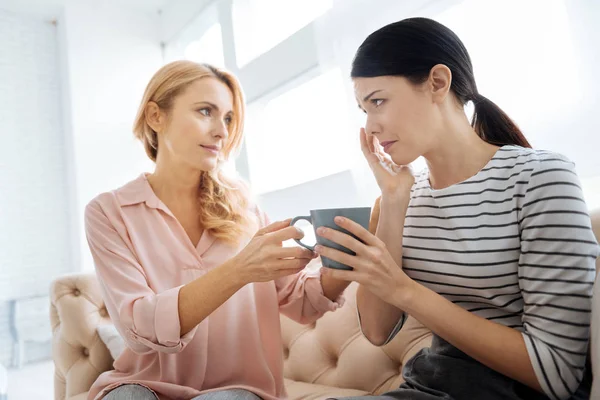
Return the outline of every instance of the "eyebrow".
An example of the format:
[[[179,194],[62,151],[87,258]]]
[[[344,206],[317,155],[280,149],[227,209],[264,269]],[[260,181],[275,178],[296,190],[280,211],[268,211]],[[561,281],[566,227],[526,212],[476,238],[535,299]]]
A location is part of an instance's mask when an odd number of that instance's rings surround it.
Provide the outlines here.
[[[365,102],[369,100],[373,95],[383,90],[381,89],[377,90],[376,90],[372,92],[363,98],[363,102]]]
[[[200,102],[197,102],[193,104],[195,105],[204,104],[208,105],[213,108],[218,112],[219,111],[219,107],[215,104],[210,102],[204,101]],[[231,110],[226,114],[233,114],[233,110]]]
[[[384,89],[379,89],[372,92],[363,98],[363,102],[365,102],[369,100],[373,95],[383,90]],[[357,105],[360,111],[366,112],[362,106],[361,105],[357,98]]]

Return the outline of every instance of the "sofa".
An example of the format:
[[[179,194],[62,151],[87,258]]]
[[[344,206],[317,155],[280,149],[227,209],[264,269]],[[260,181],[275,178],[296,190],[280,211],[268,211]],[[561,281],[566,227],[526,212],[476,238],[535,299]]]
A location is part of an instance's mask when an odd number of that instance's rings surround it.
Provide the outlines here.
[[[322,399],[332,396],[350,396],[368,394],[379,394],[398,387],[402,381],[401,372],[404,363],[421,349],[430,345],[431,332],[410,316],[404,327],[392,341],[383,347],[377,347],[368,342],[361,334],[356,314],[355,295],[356,285],[352,284],[346,291],[347,304],[336,312],[328,313],[313,325],[300,325],[282,316],[281,321],[283,343],[285,383],[290,399]],[[92,384],[101,373],[112,368],[113,360],[108,349],[98,335],[98,326],[111,323],[102,299],[98,283],[93,274],[77,274],[58,278],[52,283],[50,316],[53,332],[53,355],[55,366],[55,400],[84,400]],[[600,291],[595,289],[594,330],[591,348],[595,380],[600,385],[600,347],[597,343],[600,339],[597,323],[600,318]],[[600,239],[600,209],[592,213],[592,223],[596,237]],[[600,387],[594,387],[595,391],[600,399]]]

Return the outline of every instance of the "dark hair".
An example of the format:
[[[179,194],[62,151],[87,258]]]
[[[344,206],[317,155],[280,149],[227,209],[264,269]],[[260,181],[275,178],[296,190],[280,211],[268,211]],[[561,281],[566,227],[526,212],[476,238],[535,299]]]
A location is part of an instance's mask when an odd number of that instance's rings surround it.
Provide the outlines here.
[[[388,25],[369,35],[358,49],[352,64],[351,77],[403,76],[415,84],[420,84],[427,80],[431,70],[435,65],[442,64],[447,66],[452,74],[451,90],[462,105],[472,100],[475,108],[472,125],[477,134],[486,142],[497,145],[511,144],[526,147],[531,147],[529,143],[515,123],[495,103],[478,93],[470,57],[464,45],[455,33],[445,26],[433,20],[425,18],[409,18]]]

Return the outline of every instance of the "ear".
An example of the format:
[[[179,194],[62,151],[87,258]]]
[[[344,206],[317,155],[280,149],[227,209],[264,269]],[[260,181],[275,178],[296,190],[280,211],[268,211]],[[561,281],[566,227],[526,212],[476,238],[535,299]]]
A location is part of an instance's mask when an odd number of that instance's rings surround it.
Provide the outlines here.
[[[441,64],[437,64],[431,69],[429,74],[428,81],[432,96],[435,102],[443,102],[447,96],[450,90],[452,81],[452,74],[449,68],[445,65]]]
[[[145,108],[145,119],[147,124],[151,127],[153,131],[158,133],[163,131],[165,126],[166,118],[164,114],[161,110],[157,103],[149,101]]]

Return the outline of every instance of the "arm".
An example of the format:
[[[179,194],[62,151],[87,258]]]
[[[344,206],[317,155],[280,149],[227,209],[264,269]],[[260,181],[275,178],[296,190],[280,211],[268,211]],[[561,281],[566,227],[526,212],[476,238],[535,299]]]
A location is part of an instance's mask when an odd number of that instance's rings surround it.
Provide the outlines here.
[[[589,335],[591,299],[596,257],[598,250],[581,190],[572,164],[566,161],[540,162],[531,176],[527,190],[520,206],[521,253],[518,274],[524,303],[523,318],[524,332],[520,332],[469,313],[421,285],[415,284],[410,299],[399,300],[407,312],[440,336],[467,354],[491,368],[544,393],[552,399],[567,399],[574,393],[582,378]]]
[[[301,286],[302,276],[297,272],[303,270],[314,257],[314,253],[308,250],[299,248],[293,249],[281,249],[281,242],[293,238],[298,238],[299,232],[294,228],[289,226],[289,221],[280,221],[269,225],[264,224],[252,240],[240,253],[223,264],[181,288],[179,298],[179,314],[182,335],[190,331],[246,284],[256,282],[296,280],[296,286]],[[333,308],[332,302],[328,301],[323,307]],[[321,298],[316,298],[319,302],[324,303]],[[311,285],[304,283],[307,287]]]
[[[104,300],[112,320],[129,348],[139,354],[146,354],[158,351],[169,353],[181,352],[194,335],[194,329],[189,329],[189,319],[183,321],[187,326],[183,328],[179,317],[179,303],[181,286],[156,294],[148,285],[144,270],[127,244],[112,224],[104,211],[100,201],[94,201],[85,208],[85,226],[87,239],[94,261],[97,275],[102,288]],[[184,302],[188,298],[184,294]],[[184,310],[183,315],[189,314]]]
[[[363,334],[370,342],[378,346],[384,345],[391,340],[400,329],[405,319],[403,310],[382,300],[362,285],[359,285],[356,296],[359,320]],[[402,242],[404,222],[408,203],[408,195],[400,197],[385,196],[378,198],[373,208],[369,230],[385,243],[387,248],[397,265],[402,265]]]
[[[598,246],[591,227],[590,219],[573,163],[567,160],[556,160],[553,154],[553,159],[541,160],[532,175],[523,201],[520,220],[521,240],[521,254],[519,262],[519,282],[523,295],[524,305],[523,322],[525,330],[522,335],[524,339],[528,355],[538,381],[546,395],[552,398],[568,398],[577,388],[583,375],[589,336],[591,300],[595,273],[595,261],[598,254]]]
[[[280,221],[261,228],[247,246],[239,253],[220,266],[182,287],[179,293],[179,314],[182,336],[190,331],[244,286],[253,282],[263,282],[280,279],[286,279],[289,275],[296,276],[314,257],[314,253],[305,249],[281,249],[281,242],[293,238],[297,238],[299,233],[295,228],[289,227],[289,221]]]
[[[340,297],[348,286],[349,286],[350,282],[343,281],[335,279],[329,276],[320,275],[321,284],[324,296],[333,302],[337,302]]]
[[[244,286],[237,276],[231,272],[233,269],[226,263],[208,272],[201,277],[181,287],[179,292],[178,311],[180,323],[180,335],[183,336],[190,332],[207,317]]]
[[[130,349],[137,353],[142,354],[158,351],[169,353],[180,352],[191,340],[198,325],[216,309],[231,297],[235,292],[248,283],[269,281],[301,271],[313,256],[312,252],[302,249],[281,249],[281,242],[298,236],[298,231],[288,227],[289,221],[278,222],[261,229],[244,249],[233,258],[186,285],[173,288],[157,294],[148,285],[145,272],[124,238],[126,232],[119,233],[109,219],[99,199],[86,206],[85,219],[86,233],[109,314]]]
[[[309,267],[308,269],[297,274],[280,278],[275,281],[278,297],[280,312],[296,322],[303,324],[309,324],[317,320],[328,311],[334,311],[341,307],[344,303],[344,299],[341,294],[333,300],[324,295],[324,288],[321,284],[321,276],[320,269],[315,270]]]

